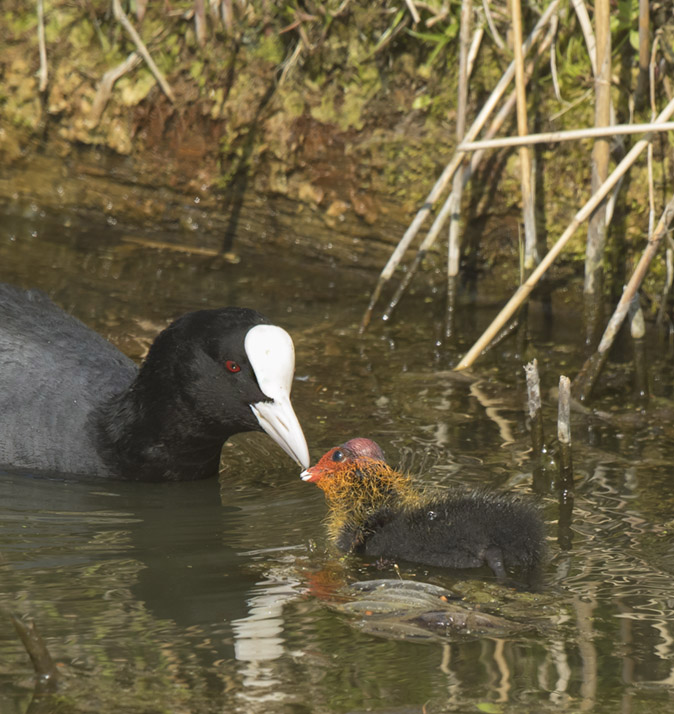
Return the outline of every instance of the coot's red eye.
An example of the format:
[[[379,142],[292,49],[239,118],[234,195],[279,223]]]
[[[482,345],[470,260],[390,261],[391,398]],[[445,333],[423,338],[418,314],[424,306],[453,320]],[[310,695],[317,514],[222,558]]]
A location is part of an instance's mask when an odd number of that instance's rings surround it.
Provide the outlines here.
[[[238,372],[242,369],[241,368],[238,363],[232,360],[227,360],[225,363],[226,369],[232,373],[236,373]]]

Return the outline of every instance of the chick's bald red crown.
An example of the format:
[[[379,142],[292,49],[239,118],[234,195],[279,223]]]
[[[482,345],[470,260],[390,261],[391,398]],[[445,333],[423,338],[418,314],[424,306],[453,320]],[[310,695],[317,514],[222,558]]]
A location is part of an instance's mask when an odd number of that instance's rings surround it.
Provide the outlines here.
[[[300,476],[305,482],[318,483],[324,478],[334,475],[341,470],[339,464],[346,466],[361,460],[386,462],[383,452],[377,443],[364,437],[356,437],[341,445],[331,449],[320,458],[316,465],[302,472]]]

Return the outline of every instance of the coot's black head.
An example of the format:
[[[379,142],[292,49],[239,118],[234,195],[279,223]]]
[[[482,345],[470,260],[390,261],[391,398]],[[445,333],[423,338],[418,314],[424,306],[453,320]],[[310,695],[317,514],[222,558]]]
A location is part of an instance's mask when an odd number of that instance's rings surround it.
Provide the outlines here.
[[[185,422],[185,429],[194,425],[195,432],[206,430],[216,438],[221,434],[224,439],[235,433],[256,430],[263,430],[303,467],[309,466],[308,450],[304,436],[290,401],[294,364],[294,349],[292,340],[286,331],[274,325],[254,310],[231,307],[190,313],[175,321],[156,338],[140,371],[135,387],[144,392],[144,398],[167,389],[175,390],[182,411],[174,417]],[[165,414],[161,418],[170,420],[174,416]]]

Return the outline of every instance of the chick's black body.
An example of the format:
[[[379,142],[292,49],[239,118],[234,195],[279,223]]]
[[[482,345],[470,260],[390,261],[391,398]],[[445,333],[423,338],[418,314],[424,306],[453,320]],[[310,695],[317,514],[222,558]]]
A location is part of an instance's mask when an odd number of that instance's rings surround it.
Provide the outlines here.
[[[341,550],[386,560],[402,560],[431,566],[460,569],[488,566],[500,580],[506,576],[506,569],[515,570],[529,578],[536,576],[544,555],[544,527],[537,506],[515,495],[485,490],[459,491],[430,495],[416,489],[409,477],[391,468],[377,444],[369,439],[356,438],[327,452],[316,465],[303,472],[302,478],[317,485],[324,490],[329,505],[328,528],[335,543]]]
[[[387,560],[404,560],[437,567],[463,569],[489,566],[497,577],[504,578],[507,570],[517,570],[526,574],[534,573],[539,567],[543,553],[544,532],[540,517],[535,507],[512,496],[484,491],[474,491],[466,493],[454,493],[429,500],[420,506],[396,508],[387,507],[377,510],[368,516],[360,526],[345,525],[339,533],[336,543],[343,550]]]

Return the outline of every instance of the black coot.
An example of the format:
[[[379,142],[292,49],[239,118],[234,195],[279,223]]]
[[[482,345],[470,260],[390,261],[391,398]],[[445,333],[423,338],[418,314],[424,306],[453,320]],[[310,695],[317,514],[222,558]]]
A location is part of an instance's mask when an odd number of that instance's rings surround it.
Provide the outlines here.
[[[499,579],[505,578],[507,569],[515,569],[530,579],[538,574],[544,551],[544,526],[535,504],[509,494],[482,490],[430,494],[418,491],[409,477],[391,468],[386,462],[379,446],[369,439],[356,438],[327,452],[316,465],[304,471],[301,476],[306,481],[316,483],[325,493],[330,509],[328,523],[331,536],[342,550],[390,560],[403,560],[439,567],[463,569],[488,565]]]
[[[45,294],[35,290],[26,291],[0,284],[0,468],[38,473],[77,474],[150,481],[193,480],[217,475],[221,448],[228,437],[239,432],[263,430],[303,467],[310,465],[306,441],[289,399],[295,362],[293,344],[289,334],[253,310],[233,307],[192,312],[178,319],[158,335],[140,369],[110,343],[53,304]]]

